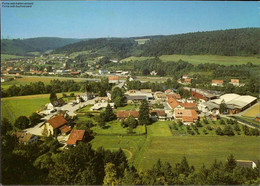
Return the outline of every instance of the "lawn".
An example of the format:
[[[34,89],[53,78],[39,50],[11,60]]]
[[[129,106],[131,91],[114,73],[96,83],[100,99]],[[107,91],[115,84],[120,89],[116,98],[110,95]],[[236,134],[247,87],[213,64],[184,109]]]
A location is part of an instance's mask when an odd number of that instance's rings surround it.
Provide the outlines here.
[[[1,83],[1,88],[6,89],[13,85],[18,85],[16,86],[30,84],[32,82],[38,82],[40,81],[46,84],[49,84],[51,80],[58,79],[61,81],[70,80],[74,80],[75,82],[79,82],[84,80],[82,79],[74,78],[58,77],[39,76],[31,77],[33,76],[23,76],[22,78],[11,80],[13,81],[5,82]],[[7,77],[11,77],[13,76],[9,76]]]
[[[141,149],[144,142],[145,142],[146,136],[142,135],[143,136],[122,136],[116,135],[118,136],[95,136],[95,137],[91,142],[92,145],[94,149],[98,149],[97,148],[102,146],[103,148],[111,150],[115,150],[121,148],[124,150],[125,149],[131,152],[133,156],[129,160],[130,164],[132,164],[136,159],[138,154]],[[129,159],[129,152],[125,154]]]
[[[256,104],[244,113],[243,116],[248,117],[255,118],[256,117],[259,112],[260,114],[260,106],[258,102],[257,104]]]
[[[12,122],[14,122],[17,117],[24,115],[24,116],[28,116],[32,114],[33,112],[41,110],[49,101],[49,98],[50,94],[38,94],[40,95],[35,95],[21,96],[13,97],[1,98],[1,118],[5,117],[8,119]],[[62,96],[62,93],[57,93],[57,96],[60,97]],[[65,94],[69,94],[71,93],[67,93]]]
[[[258,57],[250,56],[251,57],[233,56],[228,56],[208,55],[179,55],[176,54],[172,55],[163,55],[159,57],[162,61],[179,61],[180,59],[184,61],[186,61],[195,65],[197,65],[201,63],[215,63],[229,66],[230,65],[238,65],[245,64],[249,62],[253,63],[254,64],[260,64],[260,61]],[[132,60],[132,61],[136,60],[141,61],[148,59],[152,59],[154,57],[138,57],[132,56],[121,60],[127,62]]]
[[[8,59],[13,59],[16,58],[14,59],[21,58],[25,58],[25,56],[9,55],[10,54],[1,54],[1,62],[2,62]]]
[[[117,110],[137,110],[139,107],[139,105],[129,104],[125,105],[127,106],[121,107],[117,107],[116,111]]]
[[[98,127],[100,126],[96,126],[92,128],[91,129],[98,135],[125,135],[129,134],[126,132],[128,131],[127,128],[123,128],[120,121],[114,120],[116,121],[113,121],[107,122],[105,127],[104,128]],[[145,133],[145,127],[143,126],[138,126],[133,130],[134,134],[136,134],[141,135]]]
[[[254,160],[259,159],[259,152],[260,148],[259,137],[246,136],[241,133],[241,135],[236,135],[231,137],[225,136],[216,136],[215,131],[211,131],[208,135],[203,134],[199,135],[173,136],[168,126],[174,121],[159,121],[147,126],[148,135],[138,136],[130,136],[112,135],[120,132],[124,132],[124,129],[119,125],[121,124],[114,122],[108,124],[110,127],[106,129],[102,129],[97,127],[92,128],[95,132],[100,133],[91,142],[94,148],[101,146],[107,149],[115,150],[115,149],[120,147],[129,150],[134,156],[129,160],[131,164],[135,165],[138,170],[143,170],[151,167],[159,158],[163,161],[168,161],[173,165],[181,160],[184,155],[186,156],[190,164],[195,166],[195,168],[200,168],[203,163],[207,166],[211,164],[215,159],[225,161],[228,155],[232,153],[236,159],[245,160]],[[215,128],[218,126],[222,127],[225,125],[221,125],[217,122],[213,123],[210,121],[209,125]],[[183,126],[183,130],[185,130],[186,126]],[[127,157],[129,157],[129,152],[127,152]],[[201,131],[203,128],[199,128]]]
[[[173,165],[178,162],[180,162],[183,156],[186,156],[190,165],[194,165],[196,168],[200,168],[204,162],[206,166],[211,164],[215,159],[225,161],[227,156],[232,153],[236,159],[245,160],[252,160],[259,159],[259,149],[260,151],[259,137],[255,137],[237,136],[233,137],[221,136],[150,136],[147,140],[141,151],[135,164],[138,169],[142,169],[151,168],[152,166],[159,158],[163,161],[168,161]]]
[[[4,117],[8,119],[12,122],[14,122],[16,118],[23,115],[28,116],[32,114],[34,112],[41,109],[41,108],[45,106],[46,102],[47,104],[49,100],[49,94],[47,97],[44,93],[44,95],[30,96],[24,96],[8,98],[2,98],[1,101],[1,118],[5,118]]]

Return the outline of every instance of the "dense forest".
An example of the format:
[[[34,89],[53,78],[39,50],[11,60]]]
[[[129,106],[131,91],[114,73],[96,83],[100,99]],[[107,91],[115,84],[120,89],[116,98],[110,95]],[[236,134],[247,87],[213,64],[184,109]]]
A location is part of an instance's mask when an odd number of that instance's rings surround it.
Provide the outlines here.
[[[221,55],[228,56],[238,56],[259,55],[259,51],[260,45],[259,41],[260,35],[260,28],[247,28],[243,29],[236,29],[213,31],[201,32],[182,34],[169,36],[160,38],[156,40],[152,40],[146,43],[143,47],[143,56],[155,56],[175,54],[185,54],[189,55],[202,54]]]
[[[142,45],[138,45],[133,38],[113,38],[93,39],[76,43],[58,49],[53,53],[70,53],[80,51],[91,51],[93,53],[97,53],[101,55],[105,55],[111,57],[123,58],[131,56],[155,56],[175,54],[198,55],[209,54],[213,55],[236,56],[240,56],[259,55],[260,43],[259,45],[260,29],[258,28],[246,28],[242,29],[236,29],[212,31],[190,33],[166,36],[150,36],[143,37],[151,40]]]
[[[19,39],[2,39],[1,42],[1,49],[2,49],[1,53],[4,54],[23,55],[29,55],[26,53],[31,52],[44,52],[48,50],[53,50],[57,48],[62,47],[66,45],[80,41],[82,39],[75,39],[51,37],[39,37],[39,38]]]
[[[132,51],[137,45],[137,43],[132,39],[128,38],[122,39],[124,38],[101,38],[99,39],[92,39],[85,41],[83,41],[69,45],[65,46],[54,51],[53,53],[65,53],[69,54],[74,52],[83,51],[91,51],[92,53],[96,53],[98,54],[107,56],[112,57],[124,58],[130,56]]]

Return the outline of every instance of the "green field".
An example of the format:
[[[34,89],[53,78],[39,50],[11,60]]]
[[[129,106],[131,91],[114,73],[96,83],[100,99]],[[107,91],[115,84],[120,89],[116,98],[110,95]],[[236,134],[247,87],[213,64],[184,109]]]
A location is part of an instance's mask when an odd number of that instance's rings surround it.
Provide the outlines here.
[[[193,136],[189,135],[183,136],[173,136],[169,128],[168,124],[173,122],[171,121],[159,121],[147,126],[147,136],[123,136],[118,135],[110,136],[95,136],[92,142],[94,148],[101,146],[108,149],[123,148],[132,152],[133,156],[131,159],[130,163],[135,165],[140,171],[151,167],[159,158],[163,161],[167,161],[174,165],[175,163],[180,162],[183,156],[186,156],[190,164],[195,166],[195,168],[200,168],[204,162],[205,165],[210,165],[215,159],[225,161],[228,155],[232,153],[236,159],[247,160],[254,160],[259,159],[259,152],[260,148],[259,137],[245,136],[243,135],[230,137],[226,136],[206,135],[197,135]]]
[[[192,64],[197,65],[201,63],[213,63],[225,65],[238,65],[245,64],[249,62],[253,63],[254,64],[260,64],[260,60],[259,57],[255,57],[249,56],[251,57],[233,56],[228,56],[208,55],[179,55],[176,54],[172,55],[163,55],[159,57],[162,61],[166,62],[167,61],[179,61],[180,59],[184,61],[186,61]],[[147,59],[151,59],[154,57],[137,57],[131,56],[133,57],[126,58],[122,60],[127,62],[133,60],[131,61],[137,60],[142,61]]]
[[[139,107],[139,105],[129,104],[123,107],[118,107],[117,110],[137,110]]]
[[[7,117],[5,118],[9,119],[12,122],[14,122],[17,117],[24,115],[24,116],[28,116],[32,114],[32,113],[40,110],[49,102],[49,98],[50,94],[38,94],[40,95],[35,95],[21,96],[13,97],[1,98],[1,118]],[[62,96],[62,93],[57,93],[57,96],[60,97]],[[69,94],[71,93],[67,93],[65,94]]]
[[[9,59],[18,58],[26,58],[23,56],[12,55],[6,54],[1,54],[1,62],[2,62]]]
[[[250,160],[259,159],[259,149],[260,151],[259,142],[259,137],[253,137],[237,136],[233,137],[219,136],[210,137],[204,136],[185,136],[179,137],[171,136],[167,137],[161,136],[152,136],[147,139],[145,146],[144,144],[144,149],[138,157],[139,161],[136,161],[135,165],[139,168],[143,169],[148,168],[152,166],[151,162],[156,162],[159,158],[164,161],[167,161],[173,164],[180,162],[183,156],[186,156],[190,164],[195,166],[195,168],[201,167],[203,163],[206,165],[210,165],[215,159],[225,161],[227,156],[232,153],[236,159],[245,160]]]
[[[22,76],[22,78],[11,80],[13,81],[5,82],[1,83],[1,88],[6,89],[13,85],[18,85],[16,86],[30,84],[32,82],[36,82],[40,81],[46,84],[49,84],[51,80],[57,79],[61,81],[70,80],[75,80],[73,81],[78,82],[83,81],[83,79],[75,78],[59,77],[39,76]],[[7,77],[11,77],[13,76],[9,76]]]
[[[2,98],[1,101],[1,118],[5,117],[11,121],[12,122],[14,122],[16,118],[23,115],[28,116],[32,114],[34,112],[41,109],[49,100],[49,93],[48,95],[42,94],[44,95],[24,96],[8,98]]]

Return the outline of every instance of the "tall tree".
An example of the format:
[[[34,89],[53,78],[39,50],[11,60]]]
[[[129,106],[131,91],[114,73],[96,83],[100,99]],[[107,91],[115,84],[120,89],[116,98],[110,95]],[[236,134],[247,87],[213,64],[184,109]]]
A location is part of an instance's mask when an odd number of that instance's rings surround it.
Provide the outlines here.
[[[16,127],[22,130],[28,128],[29,126],[30,120],[25,116],[21,116],[16,119],[14,124],[15,126]]]
[[[105,166],[105,175],[103,183],[104,181],[104,185],[110,185],[114,186],[114,185],[118,184],[118,182],[116,170],[115,165],[112,163],[107,163]]]
[[[112,108],[108,102],[108,104],[106,108],[104,114],[105,112],[105,120],[106,122],[111,121],[115,119],[116,119],[116,115],[114,113]]]
[[[50,99],[49,97],[51,104],[53,101],[57,101],[57,96],[55,92],[51,92],[50,97]]]
[[[143,125],[147,125],[151,123],[149,116],[149,109],[147,100],[143,100],[140,107],[139,112],[139,114],[138,119],[140,124]]]

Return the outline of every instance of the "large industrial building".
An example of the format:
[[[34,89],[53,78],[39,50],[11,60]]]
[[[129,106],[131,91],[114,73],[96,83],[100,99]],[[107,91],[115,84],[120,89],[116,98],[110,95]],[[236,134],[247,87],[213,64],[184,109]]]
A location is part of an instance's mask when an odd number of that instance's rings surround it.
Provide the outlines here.
[[[235,114],[240,112],[250,107],[256,103],[257,103],[257,98],[253,97],[254,96],[245,95],[241,96],[237,94],[233,94],[233,93],[231,94],[225,94],[221,96],[217,99],[214,99],[208,102],[208,103],[212,103],[216,105],[220,105],[223,101],[227,106],[227,108],[229,112],[229,114]]]

